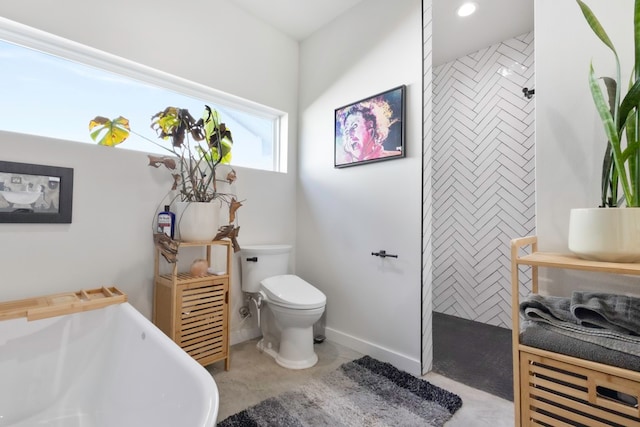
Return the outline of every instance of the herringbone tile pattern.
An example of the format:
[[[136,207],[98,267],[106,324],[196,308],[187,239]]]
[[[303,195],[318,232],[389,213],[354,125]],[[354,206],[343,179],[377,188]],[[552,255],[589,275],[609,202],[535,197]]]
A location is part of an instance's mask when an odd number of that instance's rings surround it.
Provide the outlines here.
[[[534,37],[532,32],[502,42],[433,69],[433,132],[431,188],[433,271],[433,305],[435,311],[485,323],[509,328],[511,324],[510,259],[509,241],[513,238],[533,234],[535,229],[534,158],[534,99],[525,99],[522,87],[532,88],[534,81]]]
[[[422,373],[430,372],[433,361],[432,328],[432,312],[433,308],[432,299],[432,213],[431,209],[432,189],[431,179],[432,165],[431,157],[432,149],[432,100],[433,96],[432,79],[432,0],[423,0],[423,129],[423,188],[422,231],[423,235],[422,260],[422,346],[421,350],[422,358]]]

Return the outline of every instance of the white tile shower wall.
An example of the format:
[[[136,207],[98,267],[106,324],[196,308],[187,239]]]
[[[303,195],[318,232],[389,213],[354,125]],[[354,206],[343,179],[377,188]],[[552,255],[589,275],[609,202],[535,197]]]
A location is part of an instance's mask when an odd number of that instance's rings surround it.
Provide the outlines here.
[[[432,330],[432,314],[433,306],[432,275],[433,271],[432,256],[432,186],[431,182],[432,158],[432,100],[433,96],[432,77],[432,0],[423,0],[423,165],[423,189],[422,232],[423,236],[422,243],[422,323],[422,346],[421,350],[422,364],[422,372],[425,373],[431,370],[433,359]]]
[[[509,243],[512,238],[535,234],[534,143],[534,100],[525,98],[521,89],[534,86],[534,33],[530,32],[434,68],[433,77],[433,148],[432,193],[433,303],[435,311],[510,329],[511,322],[510,259]]]

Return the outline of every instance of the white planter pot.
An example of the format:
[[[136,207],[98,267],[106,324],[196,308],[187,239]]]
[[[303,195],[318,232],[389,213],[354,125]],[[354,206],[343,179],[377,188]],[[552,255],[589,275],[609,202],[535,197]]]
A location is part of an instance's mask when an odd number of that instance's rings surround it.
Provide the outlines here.
[[[182,241],[188,242],[201,241],[211,241],[216,236],[219,227],[220,203],[216,201],[211,202],[176,202],[176,228],[177,238]]]
[[[583,209],[572,209],[570,214],[568,246],[570,250],[580,258],[599,261],[618,262],[640,262],[640,208],[585,208]]]

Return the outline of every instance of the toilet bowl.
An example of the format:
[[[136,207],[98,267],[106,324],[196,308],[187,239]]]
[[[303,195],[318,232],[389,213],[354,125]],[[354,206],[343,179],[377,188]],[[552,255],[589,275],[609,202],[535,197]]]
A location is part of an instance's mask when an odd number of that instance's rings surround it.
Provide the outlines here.
[[[313,346],[313,326],[321,317],[326,305],[326,298],[324,294],[306,281],[295,275],[286,274],[291,246],[285,245],[271,245],[267,246],[245,246],[242,250],[242,289],[256,299],[262,302],[262,313],[260,325],[263,337],[258,344],[258,349],[272,356],[279,365],[291,369],[304,369],[314,366],[318,359]]]
[[[313,324],[319,320],[325,308],[327,298],[320,291],[296,275],[280,275],[268,278],[261,281],[263,300],[271,311],[279,331],[279,351],[274,356],[277,363],[284,367],[292,369],[304,369],[315,365],[318,359],[313,346]],[[261,346],[264,351],[264,341]]]

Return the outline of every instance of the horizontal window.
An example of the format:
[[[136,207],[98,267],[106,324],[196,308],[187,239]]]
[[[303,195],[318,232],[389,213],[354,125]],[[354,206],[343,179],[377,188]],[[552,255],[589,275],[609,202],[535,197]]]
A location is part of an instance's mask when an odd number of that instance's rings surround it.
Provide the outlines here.
[[[167,151],[152,142],[167,146],[171,142],[161,140],[150,126],[152,116],[170,106],[187,109],[196,120],[203,116],[206,105],[217,110],[221,120],[233,134],[232,165],[280,172],[280,128],[283,114],[273,109],[227,95],[218,91],[82,45],[5,20],[0,20],[0,62],[2,69],[0,115],[0,128],[9,131],[95,144],[90,137],[89,122],[98,115],[112,119],[122,116],[129,120],[132,133],[129,138],[117,147],[167,155]]]

